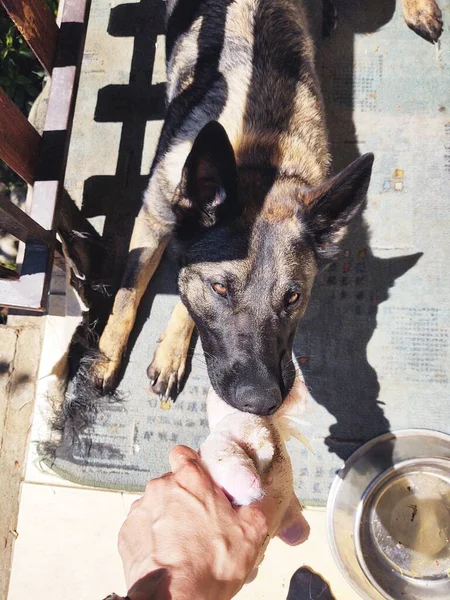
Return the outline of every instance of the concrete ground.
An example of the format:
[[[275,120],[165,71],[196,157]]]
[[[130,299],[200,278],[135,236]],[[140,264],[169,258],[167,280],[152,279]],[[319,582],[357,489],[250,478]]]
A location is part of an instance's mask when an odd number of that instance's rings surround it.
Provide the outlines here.
[[[40,317],[11,316],[6,325],[0,325],[0,598],[6,597],[11,559],[15,539],[17,539],[17,516],[19,504],[20,488],[25,469],[25,459],[34,403],[36,380],[38,370],[44,319]]]
[[[0,599],[6,599],[14,545],[19,536],[17,521],[22,489],[22,483],[26,477],[26,461],[35,438],[31,434],[31,428],[35,412],[36,398],[41,398],[44,405],[50,388],[47,379],[42,380],[40,366],[45,363],[46,351],[43,347],[44,337],[48,339],[48,332],[52,330],[56,319],[55,335],[60,339],[61,331],[59,324],[64,323],[65,329],[70,321],[66,315],[73,293],[66,294],[66,274],[55,267],[51,282],[48,315],[24,314],[14,310],[4,314],[2,319],[7,321],[0,325]],[[60,342],[59,346],[65,345],[65,340]]]
[[[109,592],[126,593],[120,560],[116,547],[117,534],[131,504],[137,496],[128,494],[73,488],[60,485],[25,483],[23,487],[18,529],[20,534],[17,540],[8,600],[42,599],[91,600],[104,598]],[[334,564],[327,547],[323,511],[307,510],[307,517],[311,525],[312,533],[310,540],[297,549],[288,547],[278,540],[272,541],[257,579],[246,587],[235,597],[239,600],[282,600],[286,598],[291,576],[301,565],[306,564],[322,575],[330,584],[334,597],[338,600],[356,600],[360,597],[348,587]]]

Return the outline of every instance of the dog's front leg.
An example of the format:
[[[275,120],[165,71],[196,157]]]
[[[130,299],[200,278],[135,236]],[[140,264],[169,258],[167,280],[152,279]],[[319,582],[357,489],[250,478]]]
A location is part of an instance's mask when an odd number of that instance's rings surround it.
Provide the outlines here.
[[[403,4],[403,11],[405,20],[408,26],[420,36],[432,43],[437,42],[442,32],[443,26],[441,11],[434,0],[402,0]]]
[[[112,311],[99,343],[100,356],[94,363],[92,367],[92,375],[97,386],[101,388],[106,392],[113,390],[117,385],[123,356],[126,350],[129,336],[132,330],[140,301],[148,285],[150,279],[157,268],[170,236],[171,227],[164,223],[148,209],[147,205],[143,205],[136,219],[132,235],[128,257],[121,286],[116,295]]]
[[[185,374],[185,370],[191,337],[195,326],[193,321],[184,305],[179,301],[175,307],[166,328],[160,338],[159,343],[147,372],[152,390],[159,395],[164,401],[178,393]]]

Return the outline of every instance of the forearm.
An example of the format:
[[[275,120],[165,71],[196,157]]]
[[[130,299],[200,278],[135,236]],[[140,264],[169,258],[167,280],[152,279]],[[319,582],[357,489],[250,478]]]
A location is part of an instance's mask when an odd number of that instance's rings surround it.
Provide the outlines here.
[[[123,597],[113,593],[104,600],[172,600],[173,596],[171,595],[169,590],[170,586],[170,577],[166,569],[159,569],[144,577],[131,586],[126,597]]]
[[[214,590],[209,589],[199,590],[196,584],[194,592],[192,589],[192,582],[186,580],[186,577],[172,576],[167,569],[159,569],[136,582],[129,590],[127,596],[123,597],[113,593],[104,600],[192,600],[194,595],[196,600],[207,600],[219,598],[222,600],[231,600],[231,596],[225,596]]]
[[[174,576],[167,571],[165,571],[164,575],[156,580],[150,576],[148,580],[139,580],[129,591],[126,600],[226,600],[230,600],[234,594],[228,594],[223,590],[219,590],[213,585],[203,584],[190,578]]]

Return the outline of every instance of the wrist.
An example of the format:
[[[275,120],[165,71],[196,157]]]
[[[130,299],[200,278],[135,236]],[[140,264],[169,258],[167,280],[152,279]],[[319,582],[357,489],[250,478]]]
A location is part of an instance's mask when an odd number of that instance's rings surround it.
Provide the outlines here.
[[[188,573],[183,569],[179,571],[177,568],[172,568],[170,571],[166,568],[161,568],[145,576],[140,579],[133,584],[124,600],[194,600],[230,600],[235,595],[228,590],[229,586],[223,584],[225,583],[212,580],[205,581],[202,577],[195,573],[195,569],[190,569]]]
[[[166,569],[158,569],[135,582],[127,593],[126,600],[171,600],[171,596],[169,593],[170,577]]]
[[[230,586],[223,582],[219,582],[214,579],[197,577],[195,573],[188,575],[178,575],[174,573],[171,579],[169,587],[170,593],[169,598],[176,600],[230,600],[238,590],[234,593],[229,591]]]

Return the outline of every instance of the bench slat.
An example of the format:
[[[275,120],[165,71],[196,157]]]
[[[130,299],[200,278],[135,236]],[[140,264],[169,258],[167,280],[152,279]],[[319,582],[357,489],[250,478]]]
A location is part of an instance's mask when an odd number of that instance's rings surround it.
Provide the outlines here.
[[[61,245],[55,238],[55,231],[60,198],[63,188],[63,180],[71,131],[74,106],[85,35],[89,0],[65,0],[62,12],[60,36],[52,73],[46,120],[42,139],[25,119],[39,141],[39,160],[34,163],[31,171],[33,183],[33,198],[29,213],[30,218],[52,237],[52,244],[45,245],[27,242],[23,261],[18,261],[22,266],[19,279],[13,280],[0,279],[0,305],[35,311],[44,311],[46,306],[52,264],[55,257],[57,265],[60,261]],[[17,154],[20,158],[24,145],[19,137],[21,147]],[[0,131],[0,159],[2,156],[2,144]],[[0,104],[0,130],[2,126],[2,113]],[[14,170],[28,181],[26,177],[13,166]]]
[[[41,137],[3,90],[0,87],[0,158],[6,162],[11,168],[29,184],[33,184],[38,160]]]
[[[0,227],[8,232],[23,242],[37,242],[49,245],[53,244],[54,237],[51,231],[47,231],[42,227],[22,210],[13,204],[10,200],[0,193]]]

